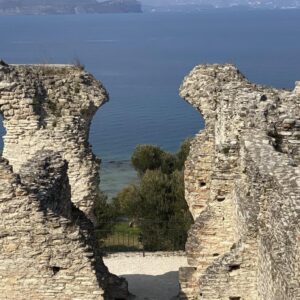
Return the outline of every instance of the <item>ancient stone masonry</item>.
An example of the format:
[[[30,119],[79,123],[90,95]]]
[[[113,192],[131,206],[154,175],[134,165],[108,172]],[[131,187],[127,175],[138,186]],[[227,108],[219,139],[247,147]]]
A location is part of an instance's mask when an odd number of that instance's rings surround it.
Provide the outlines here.
[[[185,174],[186,198],[195,221],[190,231],[186,248],[190,267],[180,269],[181,299],[238,300],[295,300],[300,298],[300,146],[300,84],[296,82],[296,88],[292,91],[283,90],[252,84],[233,65],[203,65],[195,68],[185,79],[180,90],[181,96],[201,112],[206,122],[206,129],[195,137],[186,166]]]
[[[0,63],[0,110],[3,115],[6,132],[3,155],[0,160],[0,299],[41,299],[60,299],[64,300],[79,299],[128,299],[127,282],[109,273],[102,260],[94,234],[94,226],[92,222],[92,208],[98,192],[99,180],[99,162],[93,154],[88,143],[89,126],[93,115],[99,106],[107,100],[107,93],[100,83],[77,66],[10,66]]]
[[[37,150],[53,150],[61,153],[62,157],[68,161],[68,175],[70,183],[73,203],[88,215],[90,215],[99,185],[99,163],[93,154],[88,143],[89,128],[93,115],[100,106],[107,101],[107,93],[101,84],[90,75],[77,67],[65,65],[46,65],[26,66],[19,65],[6,67],[2,66],[0,73],[0,111],[4,117],[4,125],[6,132],[4,143],[3,157],[8,159],[13,168],[14,172],[18,173],[22,164],[35,156]]]

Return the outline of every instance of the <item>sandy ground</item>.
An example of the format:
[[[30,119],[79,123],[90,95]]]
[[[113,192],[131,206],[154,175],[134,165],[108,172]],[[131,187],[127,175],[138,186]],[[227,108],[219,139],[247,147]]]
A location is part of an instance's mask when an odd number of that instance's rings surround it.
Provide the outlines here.
[[[135,300],[168,300],[177,295],[179,291],[178,276],[178,271],[179,267],[187,265],[187,260],[183,253],[172,254],[160,253],[152,254],[154,253],[146,253],[146,257],[143,257],[142,253],[120,253],[104,258],[105,263],[111,272],[118,275],[126,278],[129,284],[129,291],[136,296]]]

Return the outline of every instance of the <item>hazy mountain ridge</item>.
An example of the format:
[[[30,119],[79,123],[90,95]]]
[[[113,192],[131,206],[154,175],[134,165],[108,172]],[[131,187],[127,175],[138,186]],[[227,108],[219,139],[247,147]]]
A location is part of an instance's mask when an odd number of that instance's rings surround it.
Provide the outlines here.
[[[26,14],[30,15],[49,14],[66,14],[89,13],[125,13],[134,12],[138,13],[142,11],[140,2],[136,0],[113,0],[103,1],[99,2],[95,0],[63,0],[0,0],[0,15],[22,15]]]
[[[180,11],[189,10],[193,11],[196,10],[220,8],[248,8],[252,9],[256,8],[273,9],[285,9],[300,8],[300,0],[243,0],[142,0],[143,5],[146,10],[172,10]]]
[[[199,11],[207,9],[255,9],[293,9],[300,8],[300,0],[213,0],[128,0],[48,0],[0,0],[0,15],[27,15],[68,14],[91,13],[139,13],[143,11],[157,12],[161,11],[166,12],[170,11],[184,12],[186,11],[190,12]]]

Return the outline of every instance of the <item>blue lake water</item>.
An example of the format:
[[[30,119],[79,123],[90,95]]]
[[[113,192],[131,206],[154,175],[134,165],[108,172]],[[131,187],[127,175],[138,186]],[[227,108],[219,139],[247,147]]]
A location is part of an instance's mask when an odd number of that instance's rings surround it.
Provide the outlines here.
[[[293,88],[295,80],[300,79],[300,10],[274,11],[231,11],[213,10],[194,14],[178,13],[95,15],[55,16],[12,16],[0,18],[0,57],[9,63],[70,63],[78,58],[90,72],[103,82],[110,94],[110,101],[99,110],[93,121],[90,136],[90,141],[96,154],[102,158],[102,189],[111,196],[129,182],[135,180],[135,174],[129,163],[130,156],[136,144],[147,143],[157,144],[170,151],[175,151],[186,137],[193,135],[205,125],[201,116],[178,96],[178,89],[185,75],[196,65],[202,63],[234,63],[254,82],[288,88]]]

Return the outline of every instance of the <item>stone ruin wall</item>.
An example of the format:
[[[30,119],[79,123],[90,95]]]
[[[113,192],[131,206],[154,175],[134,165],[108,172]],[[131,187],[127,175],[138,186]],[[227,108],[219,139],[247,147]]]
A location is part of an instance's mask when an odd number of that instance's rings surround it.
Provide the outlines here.
[[[128,298],[127,283],[110,273],[104,265],[94,234],[93,215],[93,204],[99,192],[99,160],[93,155],[88,140],[90,123],[95,112],[107,99],[107,93],[101,84],[79,67],[63,65],[7,65],[1,61],[0,68],[0,111],[4,118],[5,135],[3,156],[0,160],[0,287],[1,299],[60,299],[65,300],[78,299],[104,299],[111,300]]]
[[[299,118],[300,88],[298,84],[293,92],[250,84],[232,65],[197,66],[185,80],[181,88],[181,95],[201,112],[206,122],[206,129],[195,137],[185,171],[186,197],[195,222],[190,231],[187,246],[189,266],[180,269],[181,299],[282,300],[300,299],[299,280],[299,222],[300,206],[299,193],[300,175],[299,164],[300,122]],[[92,118],[98,107],[107,100],[107,93],[99,82],[78,67],[41,65],[31,66],[9,66],[2,63],[0,67],[0,110],[3,115],[6,132],[3,155],[0,159],[0,287],[1,299],[128,299],[126,283],[109,273],[103,262],[94,236],[93,205],[99,191],[99,162],[94,156],[88,143],[89,126]]]
[[[186,198],[195,221],[190,231],[186,247],[189,266],[180,269],[181,299],[238,300],[293,300],[300,299],[300,188],[300,84],[292,91],[283,90],[252,84],[233,65],[203,65],[195,68],[185,79],[180,90],[181,96],[202,113],[207,126],[193,141],[185,172]]]
[[[90,216],[95,198],[98,192],[99,180],[99,162],[92,152],[88,140],[90,124],[93,116],[98,108],[107,101],[108,97],[107,93],[103,86],[89,74],[77,67],[65,65],[39,65],[33,66],[21,65],[7,67],[2,66],[0,73],[0,110],[3,115],[6,132],[4,139],[3,157],[8,159],[13,168],[14,172],[18,173],[21,167],[25,162],[34,157],[37,150],[51,150],[61,153],[63,159],[68,160],[68,175],[71,187],[72,199],[76,206]]]

